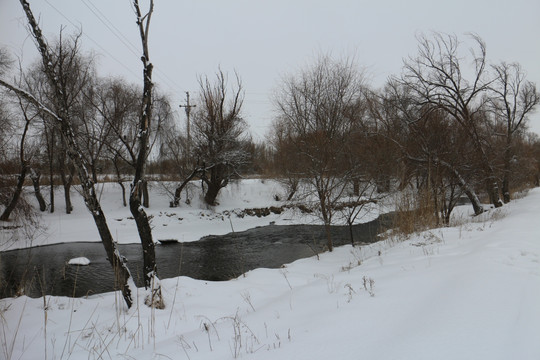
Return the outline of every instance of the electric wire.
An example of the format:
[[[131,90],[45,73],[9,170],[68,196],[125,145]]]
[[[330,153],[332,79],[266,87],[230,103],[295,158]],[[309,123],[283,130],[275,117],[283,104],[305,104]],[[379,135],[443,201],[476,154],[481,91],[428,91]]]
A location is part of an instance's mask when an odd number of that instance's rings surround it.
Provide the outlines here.
[[[91,0],[81,0],[84,5],[88,8],[105,27],[121,42],[122,42],[129,51],[136,56],[139,56],[139,50],[111,21],[93,4]],[[91,3],[92,7],[89,5]]]
[[[97,17],[100,22],[104,24],[107,28],[129,51],[136,56],[139,56],[140,53],[138,47],[134,45],[122,31],[117,28],[111,20],[90,0],[81,0],[92,13]],[[184,92],[182,88],[171,79],[158,67],[154,69],[157,73],[156,77],[164,83],[170,88],[180,92]],[[91,4],[95,11],[92,10],[88,4]]]
[[[95,40],[87,34],[83,32],[81,33],[91,41],[100,49],[112,59],[134,76],[138,78],[140,76],[126,65],[115,57],[107,50],[104,48]],[[78,26],[52,4],[47,0],[44,1],[52,8],[61,16],[73,26],[82,30],[82,26]]]
[[[139,50],[103,13],[91,0],[81,0],[82,2],[101,23],[105,26],[107,30],[121,42],[125,48],[137,57],[139,54]],[[132,75],[136,78],[139,78],[139,74],[130,68],[123,62],[118,59],[106,49],[90,36],[83,31],[82,34],[98,47],[104,54],[119,64]],[[268,98],[268,94],[263,92],[258,92],[246,91],[248,98],[243,100],[245,103],[259,105],[268,105],[270,102]],[[174,90],[179,93],[184,93],[185,91],[179,87],[176,83],[168,78],[166,74],[158,68],[155,69],[158,73],[156,77],[166,85],[169,89]],[[63,18],[74,27],[82,30],[82,25],[77,25],[48,0],[44,1],[59,14]]]
[[[102,23],[106,26],[109,31],[123,43],[134,55],[138,56],[138,49],[107,17],[91,0],[81,0],[84,4],[98,19]],[[265,98],[261,100],[254,100],[250,99],[246,102],[264,105],[268,103],[268,94],[263,92],[254,92],[250,91],[245,94],[258,96],[262,96]],[[176,88],[177,91],[183,92],[175,82],[166,77],[161,80],[164,80],[170,88]],[[156,71],[161,73],[165,76],[165,75],[158,67]],[[89,6],[91,5],[93,9]]]
[[[86,33],[82,31],[82,34],[98,47],[104,54],[113,60],[126,70],[137,79],[141,76],[140,75],[117,58],[90,36]],[[182,92],[179,86],[171,80],[167,78],[165,74],[157,68],[156,71],[157,72],[156,77],[169,88],[178,92]],[[47,0],[44,1],[59,14],[63,18],[74,27],[82,30],[82,25],[77,25],[61,11]],[[136,47],[132,43],[128,41],[131,46],[127,45],[125,41],[121,40],[119,35],[114,32],[109,26],[106,26],[108,30],[124,44],[128,50],[138,56],[137,52],[132,49]],[[105,25],[105,21],[100,18],[97,13],[92,11],[93,14]],[[122,37],[126,38],[125,37],[122,33]],[[111,21],[107,19],[107,21]]]
[[[136,56],[139,56],[140,52],[137,46],[134,45],[123,32],[116,27],[112,21],[108,19],[106,15],[90,0],[81,0],[84,4],[96,17],[100,22],[104,24],[109,31],[132,53]],[[171,89],[173,89],[179,92],[183,92],[183,90],[158,67],[154,69],[157,73],[157,78],[164,83]],[[88,5],[91,4],[95,11]]]

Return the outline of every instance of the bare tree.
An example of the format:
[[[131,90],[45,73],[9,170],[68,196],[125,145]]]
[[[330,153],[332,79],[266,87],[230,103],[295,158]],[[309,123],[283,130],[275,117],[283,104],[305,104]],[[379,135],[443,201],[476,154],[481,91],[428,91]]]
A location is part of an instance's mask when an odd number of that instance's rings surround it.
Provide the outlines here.
[[[10,145],[10,141],[13,128],[12,117],[9,113],[6,105],[2,96],[0,99],[0,126],[3,131],[0,131],[0,160],[0,184],[0,204],[4,206],[10,201],[11,195],[11,190],[7,176],[7,168],[10,164],[9,163]]]
[[[376,185],[370,181],[357,181],[359,182],[354,184],[354,189],[352,195],[347,197],[338,204],[337,204],[335,208],[340,214],[348,226],[349,230],[349,235],[352,246],[355,246],[355,242],[353,228],[354,223],[365,214],[369,212],[369,206],[377,203],[385,197],[381,194],[376,194]]]
[[[13,192],[11,199],[0,216],[0,221],[7,221],[15,208],[16,207],[22,192],[26,176],[29,170],[29,164],[30,160],[25,152],[25,147],[27,139],[27,135],[34,116],[29,116],[27,108],[19,98],[19,104],[25,120],[24,123],[24,127],[19,144],[19,155],[20,171],[17,179],[17,183]]]
[[[40,117],[39,132],[42,146],[45,150],[42,155],[46,160],[41,162],[42,166],[46,162],[45,172],[48,173],[49,191],[49,199],[48,208],[50,213],[54,213],[55,209],[55,194],[54,190],[55,184],[55,175],[57,167],[58,159],[57,155],[59,151],[58,140],[61,136],[57,125],[47,117],[46,114],[38,113]],[[50,89],[47,85],[47,80],[42,71],[39,61],[35,66],[32,66],[30,70],[24,72],[23,88],[34,96],[41,104],[50,105]],[[38,180],[37,176],[32,178]]]
[[[126,167],[133,169],[136,162],[137,126],[139,120],[141,107],[139,89],[135,86],[127,83],[121,79],[102,79],[94,84],[94,86],[86,96],[91,103],[92,107],[97,113],[95,117],[96,126],[107,129],[104,133],[108,136],[102,139],[106,149],[104,156],[112,162],[116,175],[116,181],[120,186],[122,190],[123,205],[127,207],[125,183],[128,179],[123,176],[126,171]]]
[[[91,86],[96,76],[91,55],[82,53],[80,41],[81,33],[67,38],[64,37],[61,30],[59,38],[51,47],[51,64],[65,75],[57,80],[60,88],[65,97],[65,104],[70,115],[75,133],[84,149],[83,155],[89,157],[89,162],[93,169],[95,168],[93,158],[93,151],[88,145],[95,138],[88,131],[87,113],[90,108],[85,100],[84,93],[87,88]],[[66,141],[60,134],[59,126],[45,119],[43,131],[49,157],[49,169],[51,186],[54,182],[53,173],[56,172],[60,177],[64,190],[66,213],[70,214],[73,208],[71,198],[71,188],[75,179],[75,168],[66,151]],[[28,90],[50,109],[56,111],[60,105],[53,88],[44,72],[43,63],[37,62],[24,78],[24,88]],[[53,193],[51,189],[51,210],[53,211],[54,202]]]
[[[356,110],[354,105],[362,95],[363,87],[363,79],[352,61],[335,61],[324,55],[312,67],[296,76],[285,79],[276,100],[276,106],[279,113],[278,124],[285,131],[287,139],[293,146],[294,150],[298,155],[292,159],[298,178],[307,183],[306,189],[314,195],[318,202],[318,206],[325,228],[328,250],[332,251],[333,247],[330,229],[335,209],[357,169],[351,164],[347,155],[348,144],[355,130]]]
[[[11,195],[11,199],[7,201],[7,192],[12,189],[6,184],[0,185],[2,195],[2,199],[1,203],[6,205],[0,219],[7,220],[18,205],[27,173],[29,173],[34,184],[36,184],[36,172],[32,167],[31,162],[36,152],[34,148],[27,152],[27,144],[30,130],[30,125],[35,126],[35,118],[37,114],[31,114],[28,104],[27,106],[19,97],[17,102],[24,119],[22,132],[20,136],[18,154],[20,171],[19,172],[17,183]],[[0,104],[0,127],[2,130],[0,133],[0,157],[7,161],[12,151],[8,151],[8,146],[14,138],[19,137],[17,133],[19,128],[17,124],[21,120],[12,112],[8,111],[8,104],[3,101]],[[3,74],[9,69],[12,62],[10,57],[5,49],[0,49],[0,74]],[[45,211],[46,205],[38,186],[35,190],[35,194],[39,203],[40,211]],[[19,211],[30,212],[29,205],[25,203]],[[29,217],[24,220],[34,221],[29,213]],[[1,167],[7,164],[0,164]]]
[[[138,145],[133,182],[132,182],[129,200],[129,206],[136,223],[143,251],[143,260],[145,288],[150,289],[151,293],[150,297],[146,299],[146,303],[151,306],[162,307],[164,306],[161,293],[161,286],[158,278],[157,265],[155,259],[155,247],[152,235],[149,219],[141,203],[141,195],[145,181],[145,170],[148,153],[151,125],[153,110],[153,89],[154,85],[152,81],[153,64],[150,61],[148,42],[149,29],[154,7],[154,1],[150,0],[149,9],[147,13],[143,15],[140,8],[138,0],[134,0],[133,3],[137,20],[143,52],[141,59],[143,66],[143,89],[141,113],[137,132]]]
[[[11,124],[8,113],[4,108],[2,103],[0,103],[0,125],[3,130],[0,134],[0,155],[2,159],[7,160],[8,156],[8,146],[10,137],[9,136]]]
[[[277,118],[272,125],[272,133],[271,137],[274,150],[274,154],[273,158],[275,171],[279,177],[279,181],[284,185],[287,190],[287,194],[286,201],[292,201],[298,190],[299,189],[300,175],[296,166],[300,161],[292,136],[294,136],[287,130],[288,128],[287,123]]]
[[[47,206],[45,200],[42,195],[40,186],[41,172],[35,168],[31,168],[30,170],[30,174],[29,175],[33,185],[34,189],[34,193],[36,198],[38,202],[40,211],[44,212],[47,208]]]
[[[516,63],[510,64],[503,62],[492,67],[495,73],[495,80],[490,88],[494,95],[490,94],[489,98],[494,112],[496,116],[496,120],[500,120],[504,125],[504,134],[505,142],[503,159],[504,163],[502,189],[504,203],[510,202],[510,183],[512,178],[511,165],[514,154],[513,148],[514,144],[514,134],[524,128],[528,119],[528,115],[534,111],[540,100],[540,96],[536,89],[536,84],[526,80],[525,74],[520,65]]]
[[[102,164],[105,157],[108,142],[112,137],[112,128],[98,113],[92,104],[95,94],[93,90],[98,81],[95,79],[91,79],[87,87],[83,90],[83,94],[80,105],[77,109],[77,117],[80,119],[81,123],[77,130],[77,136],[85,152],[85,155],[88,159],[92,173],[93,181],[98,182],[98,174],[102,168]]]
[[[473,186],[474,181],[469,170],[475,163],[475,148],[471,148],[467,133],[461,127],[455,128],[448,119],[449,115],[443,110],[429,104],[418,104],[414,96],[409,93],[410,89],[394,81],[390,81],[382,92],[377,93],[372,92],[368,98],[369,110],[375,124],[374,133],[392,142],[399,153],[392,157],[401,157],[403,166],[400,188],[405,188],[411,181],[413,177],[417,179],[415,187],[418,192],[425,191],[433,195],[434,209],[442,214],[443,219],[449,219],[450,213],[456,198],[459,194],[452,190],[455,183],[469,199],[476,215],[483,212],[483,208]]]
[[[5,72],[10,68],[13,61],[10,56],[8,51],[4,48],[0,48],[0,75],[4,75]]]
[[[120,288],[127,306],[133,305],[131,273],[127,267],[125,258],[121,256],[115,244],[97,196],[95,184],[89,171],[89,165],[86,159],[81,156],[82,151],[75,135],[73,122],[69,112],[69,98],[62,86],[62,79],[66,76],[61,66],[55,65],[53,56],[50,49],[34,16],[27,1],[20,0],[22,6],[27,18],[30,30],[40,53],[43,65],[43,70],[54,92],[57,106],[54,110],[49,108],[35,98],[32,94],[5,81],[0,79],[0,85],[12,91],[33,105],[41,112],[47,115],[49,119],[60,127],[62,135],[67,145],[67,153],[74,164],[81,183],[82,195],[86,205],[93,217],[109,260],[114,269],[116,283]]]
[[[95,139],[102,139],[98,141],[92,141],[94,149],[98,150],[96,160],[104,157],[111,161],[115,169],[117,181],[122,188],[123,198],[125,198],[125,189],[124,182],[128,180],[122,175],[129,173],[134,173],[138,160],[140,122],[142,114],[142,99],[140,95],[142,89],[119,78],[112,79],[102,79],[95,83],[93,88],[87,93],[86,97],[90,103],[94,113],[92,123],[89,130],[95,135],[89,137]],[[149,124],[148,139],[146,153],[147,159],[154,147],[161,142],[168,125],[172,120],[172,113],[169,98],[152,90],[153,103],[152,120]],[[148,207],[148,197],[142,196],[143,206]],[[123,203],[127,206],[125,199]]]
[[[204,197],[205,202],[210,205],[215,205],[220,190],[225,187],[234,176],[238,176],[238,168],[247,161],[248,155],[242,145],[242,141],[247,126],[241,115],[243,100],[243,87],[239,77],[236,73],[236,83],[232,90],[232,97],[228,95],[229,88],[227,77],[220,69],[216,75],[216,82],[212,83],[207,77],[199,79],[200,91],[200,101],[193,116],[193,128],[194,156],[198,158],[198,172],[207,188]]]
[[[467,134],[476,151],[480,166],[478,170],[483,172],[485,187],[491,201],[495,207],[503,206],[499,196],[498,182],[487,145],[488,140],[482,131],[485,119],[486,103],[485,94],[489,89],[492,81],[487,77],[486,52],[486,47],[481,38],[475,35],[470,35],[473,45],[470,49],[472,67],[467,67],[464,63],[463,56],[458,39],[455,35],[446,35],[438,33],[434,33],[431,39],[421,35],[418,39],[419,43],[418,55],[405,61],[403,74],[400,80],[416,98],[419,105],[428,105],[444,110]]]

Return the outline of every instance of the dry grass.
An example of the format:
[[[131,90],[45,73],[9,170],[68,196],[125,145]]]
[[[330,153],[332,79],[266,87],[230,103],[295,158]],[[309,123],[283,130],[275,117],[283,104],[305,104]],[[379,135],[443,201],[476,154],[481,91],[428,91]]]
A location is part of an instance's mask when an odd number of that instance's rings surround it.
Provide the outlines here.
[[[529,187],[525,188],[519,189],[513,192],[512,191],[511,198],[513,200],[520,199],[525,197],[528,193],[531,188]]]
[[[430,199],[428,194],[423,192],[419,194],[405,191],[396,196],[396,210],[397,214],[395,218],[395,222],[393,228],[393,234],[406,239],[418,232],[433,228],[437,226],[437,220],[433,203]]]

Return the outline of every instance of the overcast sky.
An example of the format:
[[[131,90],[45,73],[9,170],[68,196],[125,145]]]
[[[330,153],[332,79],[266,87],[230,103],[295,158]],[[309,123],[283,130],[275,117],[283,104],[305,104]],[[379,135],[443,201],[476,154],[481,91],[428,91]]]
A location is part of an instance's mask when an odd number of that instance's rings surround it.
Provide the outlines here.
[[[519,62],[528,74],[528,79],[540,85],[540,0],[461,0],[447,1],[425,0],[380,0],[376,1],[344,0],[321,1],[313,0],[156,0],[150,33],[150,57],[155,66],[154,79],[163,92],[171,94],[175,107],[184,101],[186,90],[196,97],[198,75],[213,75],[219,67],[230,74],[236,70],[242,79],[246,93],[244,115],[256,140],[263,140],[272,119],[271,97],[283,75],[296,73],[322,53],[330,53],[336,57],[354,56],[359,66],[365,67],[373,87],[380,87],[387,77],[400,72],[403,58],[417,53],[416,35],[436,31],[455,34],[464,39],[467,32],[477,33],[487,43],[487,57],[490,62]],[[49,40],[58,35],[61,26],[65,27],[64,34],[83,29],[83,47],[97,54],[99,74],[121,75],[131,82],[141,83],[140,41],[130,0],[30,0],[30,4]],[[27,63],[37,58],[37,52],[27,34],[25,19],[18,0],[0,0],[0,44]],[[540,134],[540,110],[531,119],[531,129]],[[185,114],[180,110],[178,120],[185,121]]]

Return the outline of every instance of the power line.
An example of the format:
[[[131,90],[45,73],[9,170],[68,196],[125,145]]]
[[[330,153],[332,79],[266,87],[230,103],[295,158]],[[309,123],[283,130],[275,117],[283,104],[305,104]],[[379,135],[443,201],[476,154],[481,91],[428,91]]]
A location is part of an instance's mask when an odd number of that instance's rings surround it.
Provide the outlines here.
[[[90,0],[81,0],[82,2],[105,27],[108,31],[120,41],[126,48],[129,51],[136,56],[138,56],[140,51],[124,34],[124,33],[115,26],[113,22],[109,20],[105,14]],[[83,35],[91,41],[105,54],[120,65],[136,78],[140,78],[140,75],[129,67],[123,62],[118,59],[101,45],[101,44],[86,33],[82,32]],[[262,105],[266,105],[270,103],[268,99],[268,93],[253,91],[247,91],[246,94],[250,97],[244,100],[246,103]],[[158,67],[154,69],[157,72],[156,77],[169,88],[175,92],[185,92],[173,80]],[[47,0],[44,1],[70,24],[75,27],[82,30],[82,24],[77,25],[56,7]],[[265,99],[260,99],[261,95],[265,97]]]
[[[87,0],[88,4],[85,0],[81,0],[86,7],[93,13],[102,24],[106,26],[113,35],[121,42],[125,45],[128,50],[132,52],[135,56],[139,56],[139,49],[134,45],[130,41],[103,13],[90,1],[92,0]],[[88,5],[89,2],[92,6]],[[99,12],[99,14],[95,12]]]
[[[101,14],[101,15],[116,31],[136,52],[138,52],[138,48],[124,35],[122,31],[117,28],[112,21],[110,21],[102,11],[94,4],[93,4],[91,0],[86,0],[87,2],[91,4],[93,8]]]
[[[138,78],[140,76],[139,75],[135,73],[135,72],[122,62],[115,57],[108,51],[100,45],[100,44],[87,34],[83,32],[83,35],[93,42],[93,43],[111,58],[119,64],[125,69],[133,75]],[[44,1],[50,6],[60,15],[73,26],[76,28],[80,28],[82,31],[82,26],[80,27],[78,26],[74,23],[65,15],[58,9],[47,0]]]
[[[97,17],[99,21],[103,23],[110,32],[131,52],[136,56],[139,56],[140,52],[137,46],[136,46],[125,36],[123,32],[116,27],[113,22],[109,20],[105,14],[90,0],[81,0],[93,14]],[[182,91],[178,85],[172,80],[158,67],[154,70],[157,72],[157,78],[167,85],[170,89],[176,89],[176,91]],[[89,2],[96,11],[92,10],[88,4]]]
[[[81,33],[92,42],[104,53],[113,60],[120,65],[125,69],[132,75],[137,78],[141,77],[139,74],[130,68],[123,62],[118,59],[102,46],[95,40],[85,32]],[[158,73],[156,77],[164,83],[171,89],[181,92],[180,87],[171,80],[169,80],[163,72],[159,68],[155,68],[156,72]],[[47,0],[44,1],[52,8],[62,17],[69,23],[74,27],[82,30],[82,25],[77,25],[63,13],[57,8]],[[137,56],[138,56],[138,51],[132,43],[128,41],[131,47],[119,38],[126,48]],[[112,29],[108,26],[105,23],[96,13],[92,11],[97,18],[101,21],[114,36],[118,37]],[[122,37],[127,38],[119,31]],[[134,52],[133,48],[135,48],[137,52]],[[159,75],[163,73],[163,77]],[[111,21],[107,19],[107,21]]]

